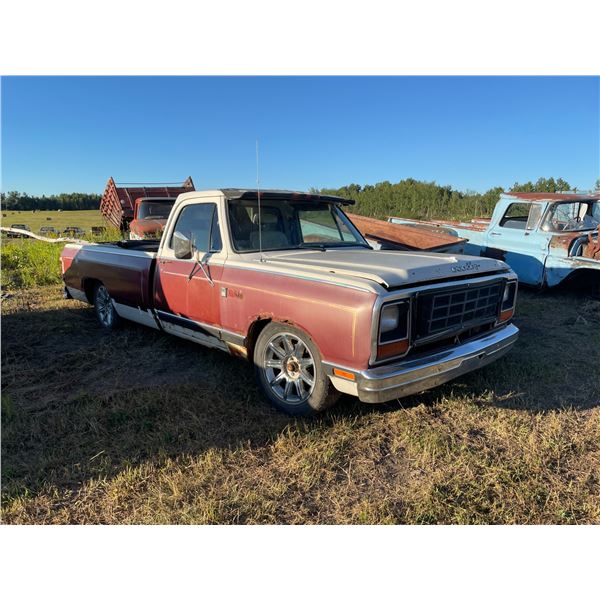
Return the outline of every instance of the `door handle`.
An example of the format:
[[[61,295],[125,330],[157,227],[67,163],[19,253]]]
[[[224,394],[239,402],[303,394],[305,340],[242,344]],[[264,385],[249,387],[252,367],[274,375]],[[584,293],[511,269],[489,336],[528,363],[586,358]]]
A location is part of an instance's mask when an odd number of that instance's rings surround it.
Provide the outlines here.
[[[495,232],[490,232],[490,235],[493,236],[500,236],[503,234]]]

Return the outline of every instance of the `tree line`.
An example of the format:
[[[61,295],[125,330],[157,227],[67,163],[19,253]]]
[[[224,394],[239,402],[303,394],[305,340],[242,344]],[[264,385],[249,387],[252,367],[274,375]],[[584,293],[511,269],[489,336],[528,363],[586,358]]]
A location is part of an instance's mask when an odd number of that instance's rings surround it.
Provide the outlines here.
[[[484,193],[458,191],[449,186],[442,186],[432,182],[424,182],[408,178],[395,183],[385,181],[371,185],[352,184],[338,188],[312,189],[316,193],[329,194],[351,198],[357,202],[349,211],[361,215],[384,219],[391,215],[417,219],[467,219],[490,216],[504,188],[494,187]],[[578,191],[572,189],[568,182],[561,178],[555,179],[551,177],[523,183],[516,182],[509,191],[532,192],[555,192]],[[600,179],[596,184],[596,188],[600,190]]]
[[[36,210],[82,210],[99,209],[101,197],[101,194],[77,193],[63,193],[55,195],[50,195],[34,196],[16,191],[10,191],[7,193],[2,193],[1,198],[2,210],[21,210],[25,211]]]
[[[331,194],[354,199],[357,204],[350,209],[358,214],[380,218],[394,215],[418,219],[468,219],[480,216],[490,216],[503,188],[495,187],[483,193],[469,191],[463,192],[431,182],[424,182],[409,178],[395,183],[385,181],[370,185],[352,184],[338,188],[310,189],[314,193]],[[15,191],[1,194],[2,210],[86,210],[99,208],[101,198],[101,194],[69,193],[46,196],[35,196]],[[555,179],[551,177],[523,183],[515,182],[509,191],[532,192],[557,192],[574,191],[568,182],[561,178]],[[596,183],[596,190],[600,191],[600,179]]]

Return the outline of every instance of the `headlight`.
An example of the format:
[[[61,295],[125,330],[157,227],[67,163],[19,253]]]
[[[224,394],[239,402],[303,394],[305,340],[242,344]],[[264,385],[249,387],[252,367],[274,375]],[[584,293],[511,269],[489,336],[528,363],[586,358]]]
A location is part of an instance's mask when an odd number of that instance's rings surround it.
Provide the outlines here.
[[[506,283],[502,299],[499,322],[504,322],[509,320],[513,316],[516,299],[517,285],[517,281],[511,281]]]
[[[513,281],[514,282],[508,282],[505,287],[503,296],[502,301],[502,311],[507,310],[513,307],[515,302],[516,293],[517,287],[517,283]]]
[[[379,344],[384,344],[408,338],[408,325],[409,303],[407,300],[399,303],[390,304],[383,306],[380,316],[379,339]]]
[[[390,305],[383,308],[381,315],[380,326],[380,331],[383,333],[395,330],[398,326],[400,314],[399,305]]]
[[[379,361],[403,356],[409,351],[409,332],[410,300],[404,300],[402,301],[388,304],[383,306],[380,312],[377,352],[377,359]]]

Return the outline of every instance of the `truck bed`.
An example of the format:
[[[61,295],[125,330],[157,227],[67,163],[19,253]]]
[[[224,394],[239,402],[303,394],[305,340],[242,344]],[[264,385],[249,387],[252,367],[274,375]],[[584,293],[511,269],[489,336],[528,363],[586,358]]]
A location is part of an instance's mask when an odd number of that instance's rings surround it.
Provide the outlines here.
[[[135,202],[139,198],[150,198],[157,197],[176,198],[179,194],[195,190],[192,178],[188,177],[185,181],[179,184],[119,184],[111,176],[108,181],[100,203],[100,212],[110,226],[126,231],[129,223],[133,219]]]
[[[83,300],[91,300],[96,282],[100,281],[104,283],[115,301],[126,306],[146,309],[152,306],[151,282],[155,266],[159,242],[154,240],[132,241],[125,240],[116,243],[78,244],[66,244],[61,257],[62,268],[67,293],[71,296]]]

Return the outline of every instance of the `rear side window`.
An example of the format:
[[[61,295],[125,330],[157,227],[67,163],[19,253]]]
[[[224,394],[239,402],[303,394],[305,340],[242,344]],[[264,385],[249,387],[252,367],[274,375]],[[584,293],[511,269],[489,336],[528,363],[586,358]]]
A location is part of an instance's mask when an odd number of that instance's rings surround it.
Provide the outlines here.
[[[201,252],[216,252],[222,249],[222,244],[219,227],[218,212],[214,203],[188,205],[183,208],[178,217],[173,233],[178,232],[191,239],[195,248]],[[173,249],[173,234],[169,242],[169,247]]]

